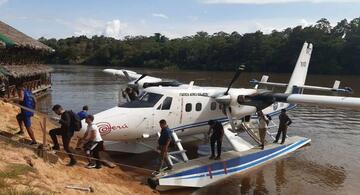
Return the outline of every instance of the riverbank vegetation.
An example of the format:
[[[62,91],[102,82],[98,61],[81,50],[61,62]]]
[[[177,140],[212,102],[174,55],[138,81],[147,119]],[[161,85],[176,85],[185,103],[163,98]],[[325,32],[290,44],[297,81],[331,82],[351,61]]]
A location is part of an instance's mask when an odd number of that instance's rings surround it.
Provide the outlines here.
[[[205,32],[199,32],[192,36],[170,39],[156,32],[153,36],[128,36],[120,40],[102,36],[94,36],[90,38],[83,36],[60,39],[50,39],[40,38],[40,41],[57,50],[46,58],[46,62],[52,64],[76,64],[103,65],[125,67],[135,67],[158,68],[209,70],[233,70],[241,64],[245,64],[248,71],[273,72],[291,72],[304,41],[314,43],[314,50],[309,73],[326,74],[360,74],[360,17],[349,21],[345,19],[332,26],[328,20],[324,18],[319,20],[313,25],[305,27],[298,26],[280,31],[273,30],[269,35],[259,31],[252,33],[240,34],[236,32],[231,33],[219,32],[211,35]]]

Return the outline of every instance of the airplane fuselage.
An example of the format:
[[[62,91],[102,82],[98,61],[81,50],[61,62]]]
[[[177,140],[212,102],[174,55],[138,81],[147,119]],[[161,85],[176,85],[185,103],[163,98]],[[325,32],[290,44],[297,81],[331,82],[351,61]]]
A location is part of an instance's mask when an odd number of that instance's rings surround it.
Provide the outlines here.
[[[152,87],[144,89],[144,93],[140,98],[140,100],[127,103],[112,108],[96,114],[94,122],[98,127],[104,140],[109,141],[129,141],[143,139],[150,137],[156,136],[160,130],[159,121],[165,119],[172,130],[176,131],[179,136],[184,136],[200,134],[207,132],[208,128],[207,124],[210,118],[222,122],[229,121],[224,113],[221,104],[217,103],[213,97],[221,91],[225,92],[227,88],[211,87],[203,87],[188,85],[182,85],[177,87]],[[237,112],[237,118],[241,118],[248,115],[252,115],[256,111],[253,106],[239,105]],[[237,94],[250,95],[255,93],[256,89],[231,89],[228,95]],[[288,106],[287,104],[279,106],[271,106],[263,111],[267,114]],[[86,127],[85,122],[82,127]],[[80,132],[84,133],[85,129]],[[232,103],[237,104],[237,102]]]

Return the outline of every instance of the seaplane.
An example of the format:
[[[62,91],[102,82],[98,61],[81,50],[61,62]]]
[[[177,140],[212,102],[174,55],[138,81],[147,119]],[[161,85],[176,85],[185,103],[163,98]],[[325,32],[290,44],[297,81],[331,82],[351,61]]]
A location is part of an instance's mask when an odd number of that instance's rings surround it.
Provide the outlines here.
[[[312,105],[348,109],[360,110],[360,98],[348,97],[348,95],[334,96],[334,93],[340,94],[351,93],[351,88],[340,88],[340,81],[335,81],[334,87],[322,87],[305,85],[309,65],[313,48],[313,44],[305,42],[302,48],[289,82],[285,83],[268,82],[269,76],[265,75],[259,80],[252,80],[253,88],[232,88],[233,83],[240,77],[243,67],[238,69],[227,87],[196,86],[193,81],[187,84],[141,74],[128,70],[105,69],[104,72],[128,80],[128,86],[141,90],[138,100],[126,102],[105,111],[95,114],[95,123],[98,127],[104,140],[107,150],[139,154],[156,149],[160,129],[159,121],[164,118],[171,129],[175,150],[168,152],[168,159],[174,165],[172,170],[157,172],[148,180],[150,186],[159,190],[164,190],[182,187],[202,187],[210,184],[235,174],[241,173],[290,153],[308,144],[312,139],[298,136],[289,136],[284,144],[277,144],[270,140],[263,151],[257,146],[259,142],[256,112],[261,110],[266,115],[272,117],[278,115],[282,109],[290,110],[296,108],[297,105]],[[224,128],[224,140],[229,144],[229,149],[222,154],[221,160],[209,160],[207,156],[203,156],[193,159],[188,158],[187,153],[182,144],[187,142],[206,138],[209,120],[216,120],[222,123]],[[330,92],[330,95],[323,95],[303,94],[304,90]],[[285,88],[283,94],[267,88]],[[275,138],[269,129],[267,137]],[[81,129],[79,135],[84,133],[86,129]]]

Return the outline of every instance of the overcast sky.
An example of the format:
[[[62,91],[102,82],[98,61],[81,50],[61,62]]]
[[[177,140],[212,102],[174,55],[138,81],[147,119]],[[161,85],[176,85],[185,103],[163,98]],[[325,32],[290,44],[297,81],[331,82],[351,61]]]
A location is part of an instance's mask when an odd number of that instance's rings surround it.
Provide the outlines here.
[[[343,18],[350,20],[360,16],[360,0],[0,0],[0,20],[35,38],[43,37],[50,38],[61,38],[82,35],[90,36],[95,35],[102,35],[120,38],[129,35],[150,35],[159,32],[171,38],[192,35],[199,31],[206,31],[210,33],[224,31],[229,33],[236,31],[242,34],[259,30],[268,33],[274,29],[281,30],[285,28],[300,25],[304,26],[313,24],[319,19],[325,17],[334,25]]]

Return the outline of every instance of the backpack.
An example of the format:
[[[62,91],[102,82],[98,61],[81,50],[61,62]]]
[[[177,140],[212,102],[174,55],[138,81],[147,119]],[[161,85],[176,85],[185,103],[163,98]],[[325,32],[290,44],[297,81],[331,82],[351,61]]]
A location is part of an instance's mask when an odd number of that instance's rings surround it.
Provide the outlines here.
[[[80,131],[82,127],[82,124],[80,119],[78,115],[71,110],[69,112],[71,116],[71,129],[75,131]]]
[[[31,91],[27,90],[22,91],[24,92],[23,101],[23,106],[31,109],[35,109],[36,105],[36,102],[34,97]],[[26,117],[27,116],[33,116],[34,114],[33,112],[25,110],[22,110]]]

